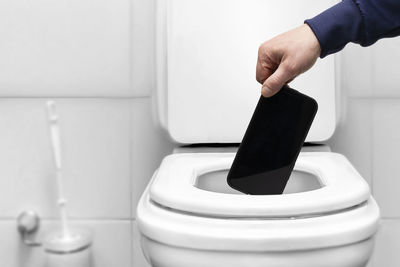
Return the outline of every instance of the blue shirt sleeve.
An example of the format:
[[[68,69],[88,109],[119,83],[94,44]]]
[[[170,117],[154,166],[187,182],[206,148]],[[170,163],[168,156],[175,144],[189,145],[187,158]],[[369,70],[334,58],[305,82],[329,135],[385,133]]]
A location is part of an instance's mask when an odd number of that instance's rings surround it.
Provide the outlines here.
[[[374,43],[381,38],[390,37],[394,37],[400,35],[400,0],[343,0],[343,1],[325,11],[313,18],[305,21],[314,32],[321,46],[321,58],[341,50],[347,43],[352,42],[357,43],[363,46],[368,46]]]

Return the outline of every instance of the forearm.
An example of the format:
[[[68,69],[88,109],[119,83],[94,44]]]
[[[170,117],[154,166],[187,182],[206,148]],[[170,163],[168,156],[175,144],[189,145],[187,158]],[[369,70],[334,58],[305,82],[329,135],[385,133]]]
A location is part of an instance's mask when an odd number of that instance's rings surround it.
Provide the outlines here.
[[[344,0],[313,18],[305,21],[311,28],[315,34],[321,46],[321,58],[340,50],[349,42],[357,43],[363,46],[371,45],[379,39],[386,37],[392,37],[400,35],[400,0]]]

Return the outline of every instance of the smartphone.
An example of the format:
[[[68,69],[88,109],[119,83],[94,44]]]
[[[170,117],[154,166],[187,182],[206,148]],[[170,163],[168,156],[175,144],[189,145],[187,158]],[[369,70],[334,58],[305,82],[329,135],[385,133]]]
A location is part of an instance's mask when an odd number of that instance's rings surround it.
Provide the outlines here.
[[[255,110],[244,136],[227,177],[228,185],[241,192],[248,194],[260,195],[275,194],[282,194],[293,169],[298,156],[317,111],[318,105],[314,99],[291,88],[284,86],[278,93],[271,97],[265,98],[261,95]]]

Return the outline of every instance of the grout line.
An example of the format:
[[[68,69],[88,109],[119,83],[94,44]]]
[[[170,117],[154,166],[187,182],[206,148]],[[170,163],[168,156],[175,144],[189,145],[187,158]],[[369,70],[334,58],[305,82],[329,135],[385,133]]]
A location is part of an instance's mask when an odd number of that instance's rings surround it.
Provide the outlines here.
[[[83,217],[78,218],[76,217],[68,217],[69,221],[130,221],[134,220],[136,219],[127,217],[123,218],[115,218],[97,217],[91,217],[87,218]],[[55,217],[40,217],[39,215],[41,221],[56,221],[60,220],[59,218]],[[17,217],[0,217],[0,221],[17,221]]]
[[[399,221],[400,223],[400,217],[394,217],[386,216],[382,216],[381,218],[382,220],[391,221]]]
[[[133,179],[134,181],[133,172],[133,147],[134,143],[133,139],[134,135],[134,129],[133,131],[134,126],[133,121],[134,117],[133,115],[134,109],[133,111],[133,106],[132,102],[129,106],[129,198],[130,202],[129,204],[130,212],[129,210],[130,218],[134,217],[133,216]]]
[[[134,232],[133,227],[134,223],[132,220],[130,223],[130,249],[131,253],[129,253],[130,259],[130,266],[133,267],[134,261],[134,252],[133,254],[134,248]]]
[[[370,101],[369,106],[369,117],[370,129],[369,129],[371,134],[370,143],[370,168],[371,174],[370,172],[371,178],[371,194],[374,195],[375,190],[375,186],[374,179],[375,181],[374,168],[374,149],[375,127],[373,126],[374,120],[374,112],[375,110],[373,101]]]
[[[365,100],[368,100],[369,114],[369,121],[370,141],[369,139],[370,153],[369,158],[370,162],[371,190],[371,195],[374,196],[375,189],[375,185],[374,180],[375,180],[374,167],[374,143],[375,133],[374,128],[375,128],[373,124],[374,122],[374,100],[378,99],[378,97],[374,95],[375,81],[373,73],[375,73],[374,64],[370,64],[370,68],[369,83],[370,91],[369,89],[370,96],[366,97]],[[369,59],[370,63],[374,56],[374,50],[372,49],[368,51],[369,55]]]
[[[96,99],[100,100],[107,99],[124,100],[124,99],[128,100],[137,99],[144,99],[152,97],[149,95],[140,95],[138,96],[120,96],[122,97],[116,96],[20,96],[22,97],[16,96],[4,97],[0,96],[0,101],[3,100],[23,100],[44,99],[50,99],[48,98],[55,99],[66,99],[70,100],[71,99],[75,100],[84,99],[91,99],[96,100]]]
[[[380,95],[382,96],[361,96],[353,95],[355,96],[350,95],[346,98],[353,100],[391,100],[396,101],[400,100],[400,96]]]
[[[129,21],[128,30],[129,32],[127,33],[129,37],[129,49],[128,53],[129,63],[129,75],[128,73],[129,79],[129,84],[128,88],[133,91],[134,78],[133,75],[133,61],[134,63],[133,54],[133,38],[134,34],[133,29],[133,1],[129,1]]]

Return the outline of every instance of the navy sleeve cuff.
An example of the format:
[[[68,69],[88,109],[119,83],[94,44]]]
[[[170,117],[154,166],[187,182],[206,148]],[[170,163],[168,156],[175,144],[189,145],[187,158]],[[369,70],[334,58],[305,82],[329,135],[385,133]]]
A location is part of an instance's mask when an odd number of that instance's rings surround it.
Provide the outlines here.
[[[351,0],[343,0],[343,1],[330,8],[313,18],[305,21],[310,27],[318,39],[321,49],[321,58],[341,50],[348,42],[361,42],[365,37],[363,21],[361,13],[356,4]]]

